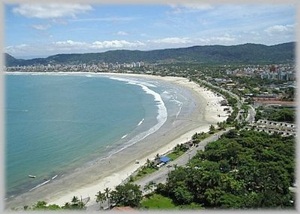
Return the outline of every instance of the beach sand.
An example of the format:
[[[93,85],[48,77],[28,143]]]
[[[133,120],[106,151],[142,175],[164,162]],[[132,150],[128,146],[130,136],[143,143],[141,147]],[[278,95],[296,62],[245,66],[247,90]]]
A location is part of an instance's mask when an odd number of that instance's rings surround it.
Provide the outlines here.
[[[178,144],[187,142],[195,133],[208,132],[210,125],[215,125],[219,122],[223,121],[227,119],[226,113],[223,106],[218,103],[224,98],[210,91],[187,79],[178,77],[163,77],[144,75],[139,75],[135,77],[164,81],[189,89],[194,98],[197,106],[193,112],[188,114],[184,120],[167,121],[157,132],[149,136],[142,141],[109,158],[93,162],[90,165],[83,168],[79,168],[70,174],[62,175],[57,179],[50,183],[34,190],[15,197],[14,199],[6,202],[5,205],[6,209],[22,207],[25,205],[31,205],[39,201],[45,201],[49,204],[54,204],[63,205],[67,202],[71,202],[73,195],[83,199],[90,197],[90,200],[86,206],[94,205],[97,191],[102,191],[106,188],[114,189],[114,187],[120,184],[141,166],[145,164],[147,159],[152,160],[158,154],[164,154],[173,149]],[[108,74],[110,75],[127,76],[126,74]],[[127,75],[133,77],[134,75],[129,74]],[[136,164],[136,160],[140,161]]]

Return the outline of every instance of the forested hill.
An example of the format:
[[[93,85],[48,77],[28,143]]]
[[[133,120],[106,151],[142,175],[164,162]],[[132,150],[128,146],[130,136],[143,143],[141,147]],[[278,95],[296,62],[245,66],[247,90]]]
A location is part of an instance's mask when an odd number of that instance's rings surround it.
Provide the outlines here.
[[[100,53],[70,54],[61,54],[50,56],[46,58],[39,58],[28,60],[17,59],[7,54],[5,55],[6,59],[6,65],[9,66],[23,65],[52,64],[77,64],[84,63],[89,64],[105,62],[108,63],[128,63],[142,61],[152,63],[165,63],[180,62],[224,64],[241,63],[251,64],[254,63],[284,63],[293,62],[295,59],[295,42],[286,43],[277,45],[269,46],[257,44],[247,44],[231,46],[211,45],[213,46],[196,46],[184,48],[168,49],[147,51],[129,50],[117,50]]]

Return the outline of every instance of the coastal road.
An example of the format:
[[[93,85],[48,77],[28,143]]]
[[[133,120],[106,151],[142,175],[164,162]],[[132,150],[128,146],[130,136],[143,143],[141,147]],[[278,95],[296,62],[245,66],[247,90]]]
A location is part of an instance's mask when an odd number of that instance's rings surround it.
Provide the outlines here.
[[[187,164],[191,158],[195,156],[199,150],[204,150],[206,145],[211,142],[215,141],[220,138],[219,137],[225,133],[230,132],[228,131],[234,128],[227,128],[226,130],[220,131],[209,137],[200,142],[197,147],[195,146],[191,147],[188,151],[175,160],[170,162],[167,164],[163,166],[157,171],[148,175],[145,177],[133,183],[142,186],[140,187],[144,194],[148,193],[144,191],[144,187],[151,182],[153,182],[157,184],[160,183],[165,183],[167,179],[168,175],[169,172],[174,169],[174,166],[183,166]]]
[[[246,117],[246,121],[250,123],[254,123],[255,122],[255,118],[256,112],[253,106],[251,105],[249,105],[248,114],[247,119]]]

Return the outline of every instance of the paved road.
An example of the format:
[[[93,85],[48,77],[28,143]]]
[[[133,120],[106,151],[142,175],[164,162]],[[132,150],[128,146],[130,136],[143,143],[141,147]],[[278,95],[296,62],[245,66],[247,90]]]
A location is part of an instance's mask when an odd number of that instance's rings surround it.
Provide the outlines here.
[[[194,146],[190,148],[187,152],[175,160],[170,162],[166,165],[162,167],[157,171],[135,182],[135,184],[139,185],[141,186],[141,190],[145,193],[144,189],[145,185],[150,184],[148,183],[153,182],[157,184],[160,183],[165,183],[167,179],[168,173],[172,170],[173,170],[175,165],[178,166],[182,166],[187,164],[191,158],[195,156],[197,153],[197,151],[201,150],[203,151],[206,145],[211,142],[216,141],[222,134],[226,133],[233,128],[227,128],[227,129],[216,133],[208,138],[205,139],[198,144],[198,147]]]
[[[250,123],[254,123],[255,122],[255,118],[256,112],[253,106],[251,105],[249,105],[248,114],[247,119],[246,117],[246,121]]]
[[[216,141],[219,137],[233,128],[227,128],[226,130],[220,131],[213,135],[203,140],[199,143],[197,147],[195,146],[191,147],[188,151],[175,160],[170,162],[167,165],[163,166],[157,171],[148,175],[145,177],[135,182],[134,183],[141,186],[141,188],[139,188],[143,191],[143,195],[144,194],[148,193],[144,191],[144,187],[151,182],[153,182],[157,184],[160,183],[165,183],[169,172],[174,169],[174,165],[181,166],[183,166],[187,164],[191,158],[195,156],[199,150],[204,150],[206,145],[211,142]],[[87,211],[99,211],[100,209],[100,204],[96,203],[93,201],[88,204],[87,205]],[[106,201],[102,203],[103,208],[107,208],[107,201]]]

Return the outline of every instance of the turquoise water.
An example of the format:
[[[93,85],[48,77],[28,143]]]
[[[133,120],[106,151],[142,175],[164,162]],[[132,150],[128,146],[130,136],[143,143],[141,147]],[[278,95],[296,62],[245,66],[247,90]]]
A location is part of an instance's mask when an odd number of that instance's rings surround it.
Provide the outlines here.
[[[6,75],[5,107],[6,159],[5,167],[6,171],[6,198],[35,188],[42,183],[47,182],[58,174],[57,178],[68,171],[80,166],[85,163],[100,157],[104,158],[138,142],[159,129],[165,122],[168,117],[177,117],[183,109],[183,102],[186,98],[187,94],[180,96],[177,89],[159,83],[135,79],[110,78],[97,75],[80,75]],[[36,175],[36,179],[31,179],[27,175]]]

